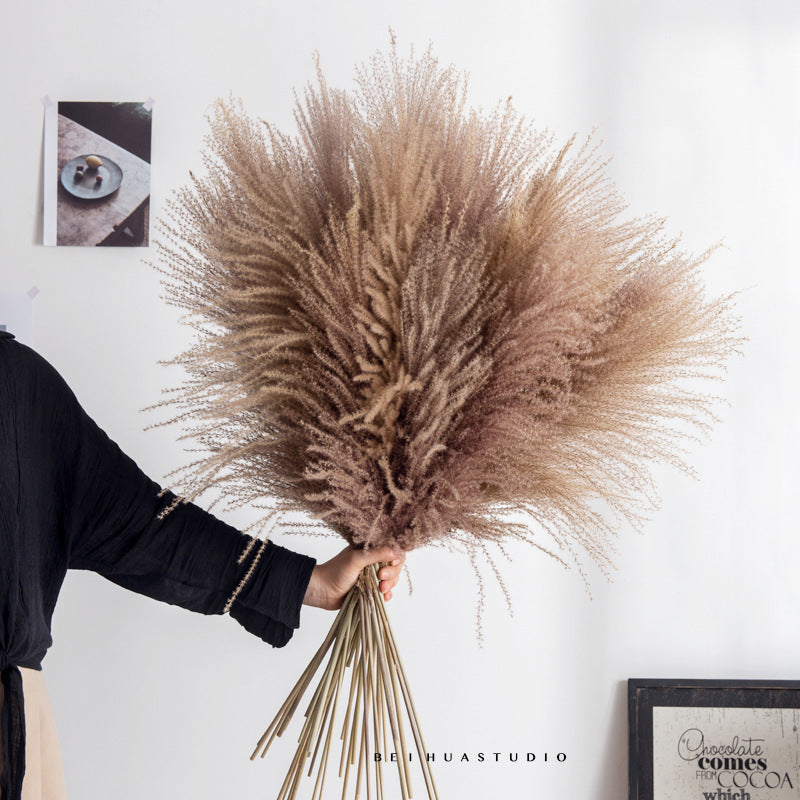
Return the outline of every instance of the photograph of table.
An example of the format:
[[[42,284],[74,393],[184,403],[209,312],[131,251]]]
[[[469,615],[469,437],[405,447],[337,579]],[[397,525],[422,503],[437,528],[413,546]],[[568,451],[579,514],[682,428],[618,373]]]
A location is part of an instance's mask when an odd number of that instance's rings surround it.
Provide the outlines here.
[[[97,154],[101,159],[105,156],[116,162],[122,170],[123,175],[119,189],[106,197],[94,200],[80,200],[66,191],[59,181],[57,207],[57,245],[93,246],[101,243],[128,219],[130,215],[148,200],[150,192],[150,164],[102,136],[59,113],[58,118],[58,176],[69,161],[82,154]],[[144,244],[148,244],[146,231]]]

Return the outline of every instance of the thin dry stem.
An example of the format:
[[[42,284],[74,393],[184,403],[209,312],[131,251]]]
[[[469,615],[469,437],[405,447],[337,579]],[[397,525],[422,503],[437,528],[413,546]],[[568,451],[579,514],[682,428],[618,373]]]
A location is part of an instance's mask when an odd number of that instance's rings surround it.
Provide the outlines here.
[[[303,773],[310,777],[316,772],[312,798],[321,797],[329,764],[333,729],[340,729],[339,779],[343,779],[342,798],[346,797],[350,782],[350,767],[356,768],[354,797],[359,797],[363,789],[368,800],[381,800],[384,795],[384,775],[380,761],[371,767],[373,752],[382,742],[385,754],[388,741],[386,726],[388,720],[397,761],[402,799],[412,799],[410,758],[403,731],[401,708],[404,710],[414,736],[418,759],[429,800],[438,800],[410,692],[378,587],[377,571],[373,566],[366,568],[349,594],[323,644],[258,742],[251,758],[261,751],[262,757],[274,739],[287,730],[294,712],[328,656],[309,704],[298,738],[298,745],[279,793],[278,800],[292,800],[299,794]],[[340,695],[345,690],[348,697],[341,726],[336,719]]]

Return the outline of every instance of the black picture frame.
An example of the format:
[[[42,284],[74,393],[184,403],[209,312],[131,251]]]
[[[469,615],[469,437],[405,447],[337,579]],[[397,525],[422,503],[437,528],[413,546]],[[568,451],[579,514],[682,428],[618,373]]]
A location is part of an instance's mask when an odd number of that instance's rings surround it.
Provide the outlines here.
[[[629,800],[662,800],[654,795],[654,756],[653,711],[655,707],[701,708],[790,709],[800,709],[800,680],[710,680],[628,679],[629,755]],[[793,796],[800,796],[800,787],[795,786]],[[736,789],[731,789],[731,799],[737,795]],[[702,798],[704,793],[698,792],[697,797]]]

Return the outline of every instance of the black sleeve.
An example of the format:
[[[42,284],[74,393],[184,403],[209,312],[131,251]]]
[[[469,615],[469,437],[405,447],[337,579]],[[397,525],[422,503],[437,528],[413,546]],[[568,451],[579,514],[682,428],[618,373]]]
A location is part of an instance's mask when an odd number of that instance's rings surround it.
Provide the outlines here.
[[[249,580],[234,602],[228,613],[250,632],[276,647],[280,647],[286,644],[299,624],[300,607],[315,563],[314,559],[301,555],[269,542]],[[246,570],[247,564],[240,571],[236,582]]]
[[[64,534],[68,543],[69,567],[95,571],[118,585],[157,600],[205,614],[221,614],[228,598],[249,567],[257,545],[241,565],[236,563],[251,539],[192,503],[181,503],[164,516],[160,514],[176,497],[169,491],[160,497],[161,488],[141,471],[84,411],[67,385],[54,369],[42,360],[50,385],[49,402],[58,410],[51,418],[59,420],[61,488],[64,493]],[[269,543],[261,556],[256,569],[229,612],[245,628],[269,643],[279,647],[287,643],[299,622],[301,605],[315,560]]]

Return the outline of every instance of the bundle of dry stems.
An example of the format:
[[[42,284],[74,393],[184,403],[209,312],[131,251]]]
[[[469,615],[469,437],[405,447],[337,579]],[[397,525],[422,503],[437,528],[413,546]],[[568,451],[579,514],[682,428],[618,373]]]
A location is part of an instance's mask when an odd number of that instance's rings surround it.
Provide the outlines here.
[[[486,563],[502,581],[494,556],[510,540],[526,541],[579,568],[586,555],[605,570],[619,517],[637,525],[653,500],[650,466],[661,459],[682,466],[683,442],[709,428],[715,399],[699,390],[697,379],[718,379],[738,342],[731,297],[707,299],[698,271],[710,253],[693,256],[664,236],[662,219],[623,220],[624,204],[611,183],[595,144],[554,146],[552,136],[531,126],[507,100],[488,116],[467,108],[465,78],[427,52],[401,60],[393,42],[388,54],[379,53],[358,70],[354,93],[330,88],[321,72],[296,105],[297,137],[250,117],[233,97],[214,104],[205,156],[207,173],[173,195],[162,228],[160,269],[166,273],[170,302],[188,311],[201,336],[177,361],[191,376],[171,400],[206,454],[183,472],[189,499],[219,484],[240,503],[270,503],[265,521],[272,525],[287,511],[304,511],[357,547],[395,544],[406,550],[433,543],[467,551],[477,571]],[[425,753],[404,672],[371,571],[350,594],[322,648],[255,751],[284,731],[315,671],[330,653],[280,798],[295,798],[307,758],[319,769],[314,796],[321,796],[337,706],[346,707],[340,764],[342,778],[383,797],[383,775],[366,759],[377,737],[391,736],[400,755],[408,743],[399,708],[409,707],[411,739]],[[398,759],[402,797],[412,796],[406,758]],[[423,757],[423,779],[430,798],[437,792]]]

